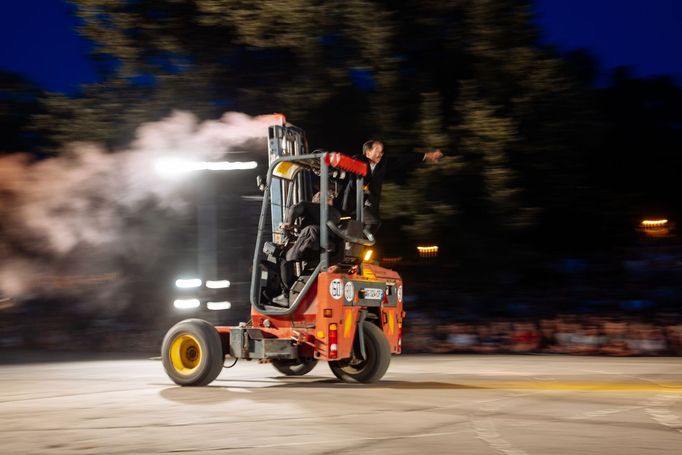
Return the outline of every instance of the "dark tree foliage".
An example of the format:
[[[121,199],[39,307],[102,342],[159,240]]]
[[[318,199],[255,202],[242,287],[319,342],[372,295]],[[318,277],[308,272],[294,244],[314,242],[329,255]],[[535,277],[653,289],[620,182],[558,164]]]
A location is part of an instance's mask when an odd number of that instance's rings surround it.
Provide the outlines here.
[[[20,75],[9,71],[0,71],[0,138],[0,154],[23,152],[40,154],[49,143],[44,132],[31,127],[32,117],[44,111],[41,98],[44,94],[40,88]]]
[[[35,118],[56,143],[72,140],[96,140],[114,147],[128,143],[137,124],[161,118],[176,108],[191,111],[203,118],[213,118],[230,109],[254,114],[281,112],[308,131],[311,144],[355,154],[367,137],[382,137],[389,153],[410,153],[426,146],[443,148],[448,155],[441,164],[420,167],[410,176],[393,176],[398,183],[385,186],[382,235],[386,254],[403,255],[418,241],[439,242],[445,259],[474,277],[520,267],[542,251],[591,250],[627,241],[634,220],[657,200],[661,213],[672,208],[679,180],[675,176],[680,139],[680,89],[667,80],[640,81],[620,75],[608,90],[593,87],[596,64],[589,54],[579,51],[563,57],[540,43],[529,0],[351,0],[331,3],[320,0],[148,0],[144,1],[72,0],[83,23],[80,31],[94,43],[92,58],[98,63],[103,82],[85,87],[78,99],[52,94],[43,99],[48,112]]]
[[[598,97],[599,106],[608,120],[604,133],[608,140],[603,151],[593,163],[590,170],[604,181],[604,185],[620,195],[627,201],[625,214],[635,219],[650,217],[664,218],[680,211],[679,197],[681,193],[679,171],[682,166],[682,91],[670,77],[638,79],[631,76],[627,67],[614,70],[613,81],[609,87],[600,91]]]

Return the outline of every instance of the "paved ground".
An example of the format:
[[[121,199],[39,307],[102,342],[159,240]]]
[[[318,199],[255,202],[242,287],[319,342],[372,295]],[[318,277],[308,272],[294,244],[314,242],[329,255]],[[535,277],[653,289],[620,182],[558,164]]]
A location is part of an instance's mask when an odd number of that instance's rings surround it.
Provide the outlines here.
[[[2,454],[143,454],[174,453],[240,454],[285,453],[308,454],[534,454],[682,454],[682,360],[678,358],[614,358],[539,356],[396,356],[383,382],[370,386],[338,383],[324,363],[303,378],[283,378],[271,366],[241,361],[232,369],[226,369],[212,386],[201,388],[180,388],[169,382],[158,360],[107,360],[49,363],[7,364],[0,366],[0,450]]]

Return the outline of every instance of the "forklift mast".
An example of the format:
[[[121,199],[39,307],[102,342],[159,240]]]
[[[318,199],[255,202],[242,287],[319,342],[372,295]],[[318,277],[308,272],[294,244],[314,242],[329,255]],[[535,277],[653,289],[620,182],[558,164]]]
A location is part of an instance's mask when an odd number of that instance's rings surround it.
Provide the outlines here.
[[[312,177],[307,173],[298,173],[293,181],[284,178],[273,181],[270,190],[271,212],[271,223],[272,241],[281,242],[281,233],[278,228],[284,221],[288,208],[302,201],[311,200],[314,192]],[[268,163],[269,167],[275,160],[284,157],[307,155],[307,141],[303,130],[293,125],[285,123],[283,119],[282,124],[270,126],[268,132]],[[280,163],[278,172],[285,175],[291,173],[292,176],[297,170],[292,163]]]

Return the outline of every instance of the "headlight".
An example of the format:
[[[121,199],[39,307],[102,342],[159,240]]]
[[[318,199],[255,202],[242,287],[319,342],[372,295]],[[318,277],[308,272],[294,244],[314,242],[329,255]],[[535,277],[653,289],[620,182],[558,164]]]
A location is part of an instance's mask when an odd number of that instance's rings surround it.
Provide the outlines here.
[[[207,309],[212,310],[223,310],[230,309],[231,307],[231,303],[227,301],[221,301],[217,302],[208,302],[206,303]]]
[[[202,281],[200,279],[196,278],[191,278],[193,279],[177,279],[175,283],[176,287],[181,288],[194,288],[199,287],[202,285]]]
[[[197,299],[176,299],[173,303],[174,307],[180,309],[187,309],[198,308],[200,305],[200,301]]]
[[[212,289],[221,289],[230,287],[230,281],[228,280],[214,280],[216,281],[207,280],[206,283],[206,287]]]

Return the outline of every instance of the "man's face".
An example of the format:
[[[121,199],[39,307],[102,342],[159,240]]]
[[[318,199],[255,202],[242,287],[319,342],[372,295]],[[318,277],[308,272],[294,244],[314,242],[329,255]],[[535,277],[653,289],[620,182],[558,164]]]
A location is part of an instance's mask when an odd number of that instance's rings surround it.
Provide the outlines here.
[[[369,159],[371,163],[376,164],[380,161],[383,155],[383,144],[379,143],[375,143],[370,149],[366,151],[365,156]]]

